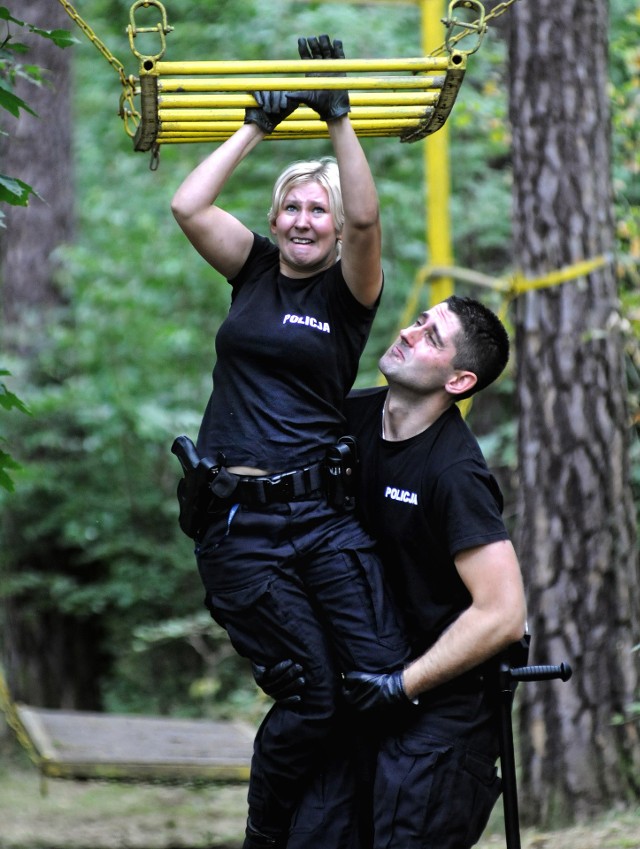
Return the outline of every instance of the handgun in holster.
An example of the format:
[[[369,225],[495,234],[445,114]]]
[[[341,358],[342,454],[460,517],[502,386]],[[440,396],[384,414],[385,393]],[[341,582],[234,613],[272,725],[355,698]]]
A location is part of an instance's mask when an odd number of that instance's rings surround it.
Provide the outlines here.
[[[335,507],[350,507],[353,503],[355,497],[356,481],[356,469],[358,462],[356,439],[352,436],[345,436],[327,450],[325,461],[327,500],[329,504]]]
[[[177,457],[181,465],[184,475],[178,483],[177,494],[179,505],[179,525],[183,532],[192,539],[197,539],[199,534],[205,529],[208,506],[213,497],[209,487],[219,472],[219,466],[207,457],[200,458],[194,444],[190,438],[184,434],[175,438],[170,451]]]

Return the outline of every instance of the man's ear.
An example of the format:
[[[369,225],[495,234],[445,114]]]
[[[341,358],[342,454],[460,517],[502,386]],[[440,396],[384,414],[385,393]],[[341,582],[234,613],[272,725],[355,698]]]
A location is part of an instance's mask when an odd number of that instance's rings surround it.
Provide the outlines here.
[[[455,372],[450,379],[445,385],[445,390],[452,395],[459,395],[467,392],[474,387],[477,382],[477,377],[473,372],[460,370]]]

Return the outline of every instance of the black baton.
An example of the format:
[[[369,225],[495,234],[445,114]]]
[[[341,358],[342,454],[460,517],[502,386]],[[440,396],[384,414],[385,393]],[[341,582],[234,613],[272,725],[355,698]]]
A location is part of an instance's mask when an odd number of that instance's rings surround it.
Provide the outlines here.
[[[511,665],[509,659],[516,660],[512,653],[511,658],[508,649],[505,661],[500,664],[499,671],[500,704],[499,723],[499,737],[505,831],[507,849],[521,849],[518,801],[512,723],[512,704],[517,682],[526,681],[560,679],[565,682],[571,678],[572,672],[571,668],[566,662],[559,665],[541,666]],[[530,638],[527,634],[521,642],[513,645],[519,655],[518,660],[527,658]]]

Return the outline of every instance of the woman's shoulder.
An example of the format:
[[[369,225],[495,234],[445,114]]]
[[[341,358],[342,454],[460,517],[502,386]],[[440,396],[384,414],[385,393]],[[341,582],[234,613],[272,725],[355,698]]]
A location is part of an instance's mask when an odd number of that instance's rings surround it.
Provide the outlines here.
[[[235,288],[243,284],[249,279],[253,279],[260,276],[265,272],[279,265],[279,252],[277,246],[268,238],[253,231],[253,244],[246,260],[243,266],[235,277],[229,279],[229,283]]]

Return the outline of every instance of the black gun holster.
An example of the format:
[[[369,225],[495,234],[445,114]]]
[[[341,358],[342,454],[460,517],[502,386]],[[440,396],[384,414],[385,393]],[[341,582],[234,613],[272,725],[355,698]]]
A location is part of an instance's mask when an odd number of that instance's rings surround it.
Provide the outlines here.
[[[328,449],[325,458],[325,471],[326,495],[328,503],[335,508],[348,507],[353,504],[356,492],[356,475],[358,460],[356,440],[353,436],[344,436],[334,445]]]
[[[206,457],[200,459],[195,446],[189,437],[181,435],[174,440],[171,450],[180,462],[184,475],[178,483],[177,492],[179,507],[179,524],[182,531],[192,539],[197,540],[206,528],[208,522],[207,517],[215,500],[223,500],[231,496],[237,484],[237,479],[228,473],[223,467]]]

